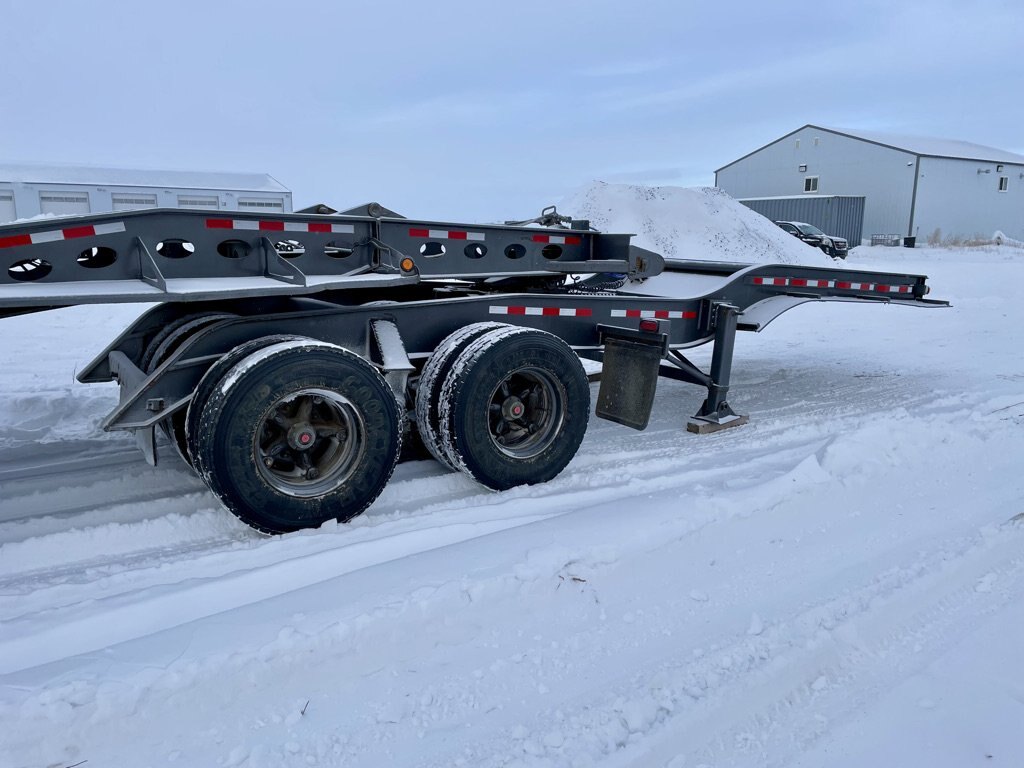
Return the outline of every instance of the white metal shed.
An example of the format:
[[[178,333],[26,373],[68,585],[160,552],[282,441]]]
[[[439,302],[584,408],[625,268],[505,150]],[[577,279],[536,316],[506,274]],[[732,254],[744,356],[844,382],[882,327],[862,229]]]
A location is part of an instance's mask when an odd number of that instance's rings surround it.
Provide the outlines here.
[[[292,211],[292,195],[290,190],[268,174],[124,169],[62,165],[0,164],[0,223],[47,214],[68,215],[130,210],[153,207],[196,208],[214,211],[246,210],[251,211],[288,212]]]
[[[879,234],[949,238],[991,237],[998,230],[1015,239],[1024,239],[1024,155],[969,142],[835,128],[808,124],[716,170],[716,185],[737,199],[797,195],[852,195],[865,197],[863,238]]]

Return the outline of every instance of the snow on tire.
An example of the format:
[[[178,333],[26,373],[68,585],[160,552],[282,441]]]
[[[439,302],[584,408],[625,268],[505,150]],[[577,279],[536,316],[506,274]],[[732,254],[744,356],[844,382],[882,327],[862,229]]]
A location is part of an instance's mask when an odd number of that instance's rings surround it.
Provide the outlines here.
[[[457,357],[475,339],[492,330],[512,327],[505,324],[493,322],[481,322],[462,327],[445,338],[429,357],[420,374],[415,403],[415,418],[417,430],[423,444],[435,459],[454,471],[458,469],[446,456],[441,444],[439,417],[439,399],[442,387]]]
[[[213,388],[197,418],[193,442],[197,470],[226,507],[247,524],[267,533],[281,533],[318,526],[329,520],[347,521],[364,511],[380,494],[393,472],[401,448],[402,416],[392,391],[380,373],[366,359],[335,345],[308,339],[292,339],[261,348],[238,361]]]
[[[299,340],[303,338],[295,335],[280,334],[256,338],[235,347],[210,366],[199,382],[188,405],[184,422],[185,443],[187,450],[189,463],[197,469],[195,440],[198,432],[199,420],[209,398],[226,374],[238,363],[253,353],[267,347],[284,342]]]
[[[581,362],[568,345],[553,334],[529,328],[507,326],[480,335],[458,355],[441,389],[439,419],[442,449],[450,462],[480,483],[495,490],[545,482],[557,476],[574,457],[585,435],[590,409],[589,383]]]

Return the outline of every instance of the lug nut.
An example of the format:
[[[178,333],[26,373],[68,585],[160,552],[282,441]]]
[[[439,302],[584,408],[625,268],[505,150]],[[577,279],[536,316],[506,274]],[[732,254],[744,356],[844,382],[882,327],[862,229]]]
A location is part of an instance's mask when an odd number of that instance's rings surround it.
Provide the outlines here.
[[[318,479],[320,475],[319,471],[315,468],[310,468],[306,473],[306,480],[314,480]]]

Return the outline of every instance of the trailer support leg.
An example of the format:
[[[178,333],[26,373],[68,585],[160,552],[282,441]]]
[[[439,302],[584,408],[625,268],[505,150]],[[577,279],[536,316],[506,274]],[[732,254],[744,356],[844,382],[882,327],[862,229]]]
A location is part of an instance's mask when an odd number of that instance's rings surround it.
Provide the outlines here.
[[[708,395],[697,414],[690,418],[687,423],[687,430],[693,433],[704,434],[744,424],[750,420],[747,416],[736,414],[730,407],[727,401],[729,391],[736,330],[739,311],[736,306],[724,303],[714,305],[715,336],[708,390]]]

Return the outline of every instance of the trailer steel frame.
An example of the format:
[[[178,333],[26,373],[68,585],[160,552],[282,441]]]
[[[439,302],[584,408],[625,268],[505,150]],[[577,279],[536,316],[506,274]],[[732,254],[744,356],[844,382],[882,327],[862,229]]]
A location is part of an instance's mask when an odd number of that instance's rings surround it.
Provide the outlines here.
[[[857,301],[933,308],[947,303],[927,299],[926,276],[780,264],[735,264],[672,260],[630,244],[630,235],[601,233],[548,209],[534,224],[482,225],[408,220],[373,204],[341,214],[277,214],[269,218],[248,214],[153,210],[0,225],[0,317],[85,303],[157,301],[78,375],[79,382],[119,381],[120,401],[103,422],[103,429],[132,431],[150,464],[157,462],[157,430],[166,431],[186,461],[196,460],[196,438],[186,426],[202,423],[201,407],[215,412],[236,407],[230,391],[236,379],[250,377],[245,361],[289,360],[297,378],[306,347],[328,372],[338,369],[371,385],[378,374],[396,398],[399,430],[413,426],[418,373],[433,354],[453,355],[445,391],[459,402],[445,410],[446,444],[429,446],[437,456],[471,432],[456,386],[490,386],[486,372],[468,370],[480,359],[499,360],[502,349],[517,363],[495,380],[490,408],[502,408],[501,428],[525,435],[533,427],[521,412],[556,407],[561,419],[579,419],[560,397],[577,386],[579,375],[561,349],[604,363],[596,415],[642,430],[647,425],[658,377],[666,377],[703,387],[708,395],[686,429],[701,434],[747,423],[729,406],[730,382],[736,331],[758,332],[786,310],[810,301]],[[302,440],[316,433],[316,407],[305,404],[305,413],[274,417],[291,424],[277,471],[316,474]],[[293,524],[261,521],[259,510],[243,509],[221,489],[223,466],[196,466],[235,514],[266,531],[288,530],[358,513],[362,507],[296,517]],[[532,481],[514,462],[488,464],[473,468],[474,456],[449,456],[450,462],[493,487],[503,487],[502,473]],[[666,272],[687,283],[682,296],[646,294],[644,279]],[[682,350],[707,343],[714,343],[710,369],[706,374],[685,357]],[[536,472],[538,477],[556,474],[576,450],[570,444]],[[338,450],[344,439],[335,434],[325,443],[318,450]],[[267,362],[268,382],[281,379]],[[493,435],[497,448],[510,434]],[[565,373],[547,358],[564,360]],[[527,453],[504,450],[512,459]]]

